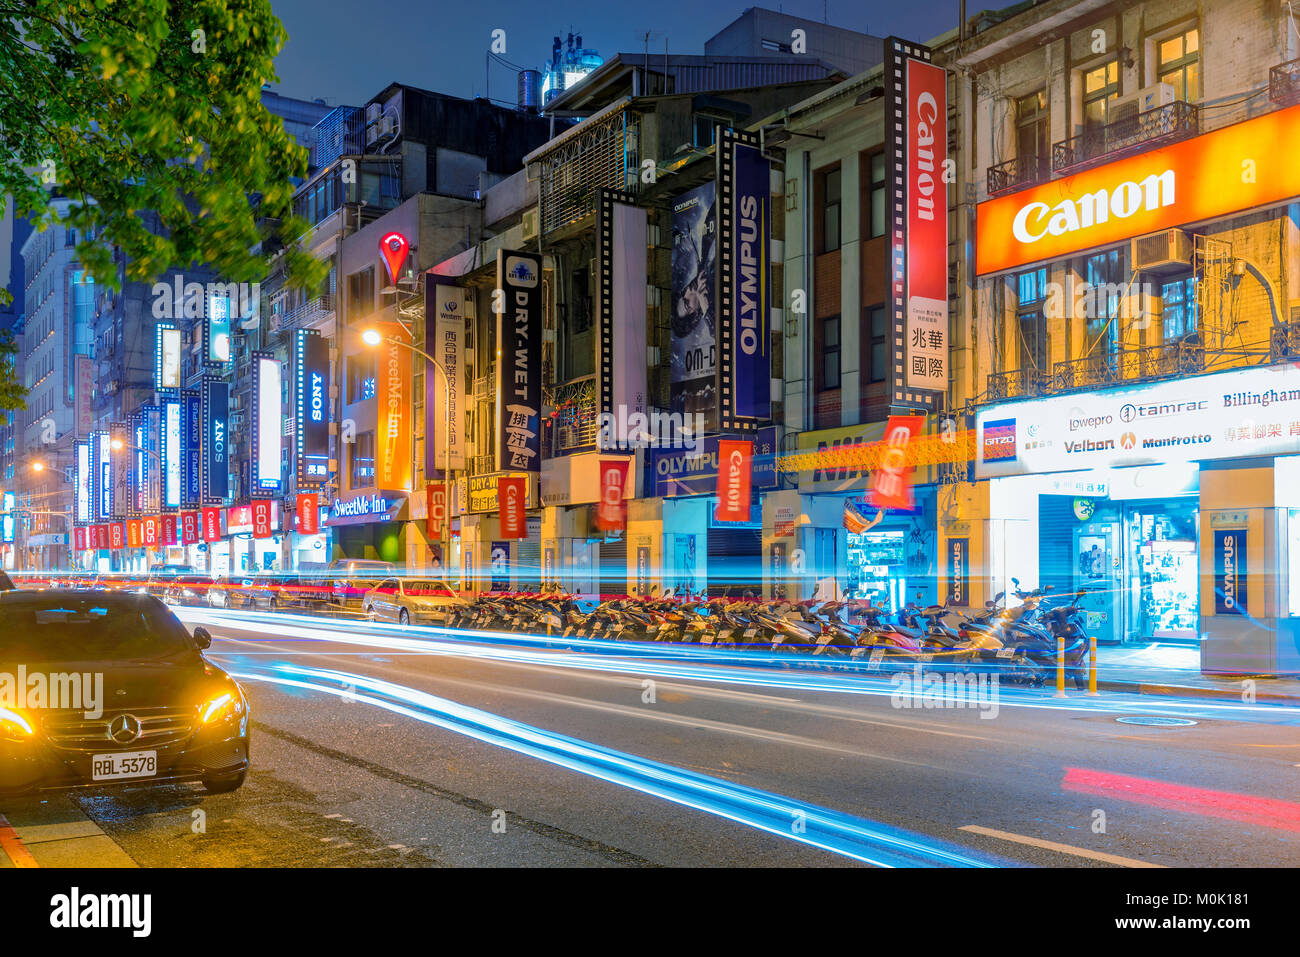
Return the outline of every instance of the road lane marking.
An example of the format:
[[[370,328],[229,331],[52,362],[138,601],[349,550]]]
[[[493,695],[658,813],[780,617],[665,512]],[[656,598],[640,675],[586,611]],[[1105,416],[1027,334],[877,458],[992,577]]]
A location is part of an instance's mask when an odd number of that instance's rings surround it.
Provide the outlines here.
[[[19,837],[4,815],[0,812],[0,846],[15,868],[38,868],[39,865]]]
[[[1129,868],[1163,868],[1166,866],[1157,864],[1027,836],[993,829],[977,825],[967,825],[959,828],[959,830],[1079,857]]]

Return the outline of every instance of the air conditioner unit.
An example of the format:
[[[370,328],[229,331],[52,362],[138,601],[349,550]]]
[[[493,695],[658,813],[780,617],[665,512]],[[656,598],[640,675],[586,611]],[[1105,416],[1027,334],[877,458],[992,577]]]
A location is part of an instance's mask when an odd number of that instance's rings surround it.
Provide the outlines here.
[[[375,102],[367,105],[365,113],[365,122],[367,126],[372,125],[378,120],[382,112],[382,103]]]
[[[1130,94],[1107,101],[1106,120],[1108,125],[1126,120],[1134,120],[1141,114],[1175,102],[1175,92],[1172,85],[1165,83],[1159,83]]]
[[[539,231],[539,210],[535,207],[524,210],[522,218],[522,239],[526,242],[537,238]]]
[[[1182,229],[1171,229],[1131,240],[1130,258],[1135,271],[1158,273],[1185,271],[1191,266],[1194,249],[1194,244],[1191,236]]]
[[[366,145],[369,146],[373,144],[378,140],[380,135],[379,127],[376,123],[375,125],[366,126]]]
[[[377,125],[380,136],[389,136],[395,134],[397,127],[396,118],[391,115],[385,115],[379,121]]]

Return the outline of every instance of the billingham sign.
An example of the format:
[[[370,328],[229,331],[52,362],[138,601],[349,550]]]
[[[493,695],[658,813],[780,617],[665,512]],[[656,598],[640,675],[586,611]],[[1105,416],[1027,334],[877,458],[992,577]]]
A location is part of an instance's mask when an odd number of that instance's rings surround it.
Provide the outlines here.
[[[887,168],[903,172],[889,178],[891,221],[891,313],[894,345],[891,375],[891,402],[895,407],[929,408],[948,385],[948,207],[944,165],[947,155],[947,72],[931,63],[930,49],[895,38],[886,40],[885,86],[886,143]]]
[[[541,372],[542,291],[540,278],[541,256],[520,251],[499,250],[497,262],[497,287],[502,299],[497,317],[497,343],[502,355],[498,363],[496,460],[499,470],[538,472],[541,464],[540,412],[542,403]]]
[[[1300,166],[1294,159],[1300,152],[1300,106],[1293,106],[1047,183],[982,203],[977,208],[977,274],[984,275],[1049,260],[1170,228],[1191,225],[1246,210],[1276,205],[1300,195]]]
[[[446,373],[446,377],[426,361],[425,380],[425,475],[432,475],[448,466],[454,471],[465,467],[464,403],[465,397],[465,354],[466,320],[471,308],[469,290],[429,275],[426,284],[426,349],[440,364]]]

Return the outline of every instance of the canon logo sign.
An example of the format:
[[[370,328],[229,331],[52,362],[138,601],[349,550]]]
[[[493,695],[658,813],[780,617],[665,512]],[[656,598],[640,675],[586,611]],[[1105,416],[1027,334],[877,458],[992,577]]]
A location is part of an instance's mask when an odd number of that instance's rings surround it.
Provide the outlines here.
[[[1107,221],[1111,215],[1123,219],[1142,211],[1154,211],[1175,203],[1175,173],[1171,168],[1157,174],[1151,174],[1139,182],[1125,181],[1110,190],[1103,188],[1074,200],[1066,198],[1050,208],[1045,202],[1033,201],[1020,208],[1013,219],[1012,230],[1014,237],[1021,243],[1032,244],[1048,236],[1060,236],[1087,229]]]
[[[928,90],[922,92],[916,101],[914,113],[917,119],[916,132],[916,214],[919,219],[935,220],[934,195],[936,190],[934,145],[935,141],[935,125],[939,119],[939,110],[935,97]]]

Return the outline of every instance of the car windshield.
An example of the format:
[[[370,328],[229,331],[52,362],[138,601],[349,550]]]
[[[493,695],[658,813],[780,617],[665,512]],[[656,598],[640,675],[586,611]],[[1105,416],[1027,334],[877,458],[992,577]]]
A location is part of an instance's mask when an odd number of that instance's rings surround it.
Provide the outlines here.
[[[405,593],[409,595],[429,597],[451,597],[455,594],[446,583],[432,580],[414,580],[407,582],[404,586]]]
[[[150,660],[174,657],[194,650],[184,628],[168,610],[153,602],[117,600],[106,596],[76,596],[10,592],[0,602],[0,660],[39,661]]]

